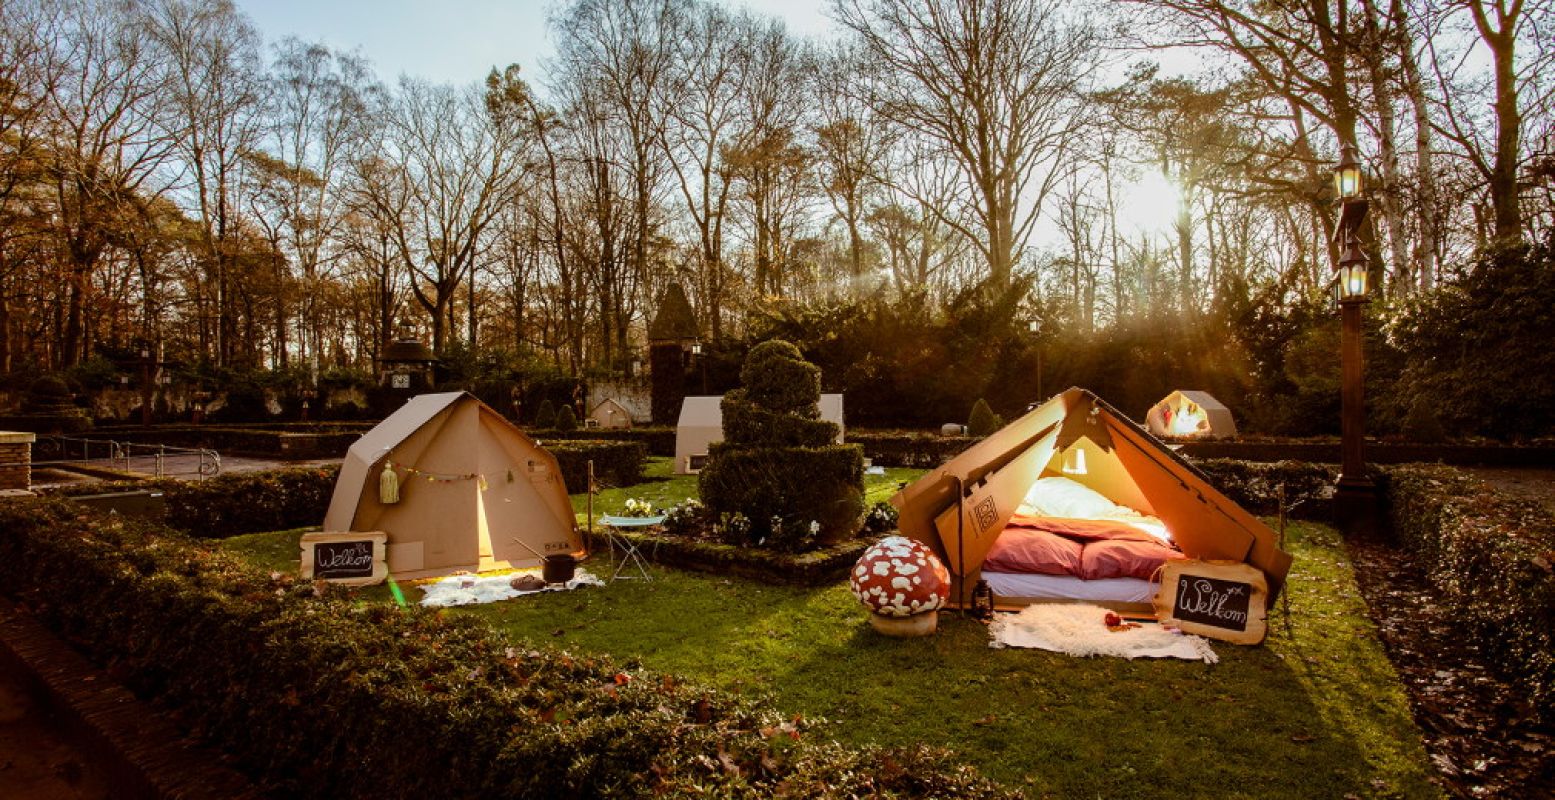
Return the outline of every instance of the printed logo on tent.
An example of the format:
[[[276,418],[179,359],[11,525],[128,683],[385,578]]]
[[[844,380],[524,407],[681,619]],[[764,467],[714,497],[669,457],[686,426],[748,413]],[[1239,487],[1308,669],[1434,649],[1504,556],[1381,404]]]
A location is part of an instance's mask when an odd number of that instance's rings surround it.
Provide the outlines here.
[[[990,496],[975,505],[973,511],[974,520],[979,532],[986,532],[998,523],[998,514],[994,498]]]

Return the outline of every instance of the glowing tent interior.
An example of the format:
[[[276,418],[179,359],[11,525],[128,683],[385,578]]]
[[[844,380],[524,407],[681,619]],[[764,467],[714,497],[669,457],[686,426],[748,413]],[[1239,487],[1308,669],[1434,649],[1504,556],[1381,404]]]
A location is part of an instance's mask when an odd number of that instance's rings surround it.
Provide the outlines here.
[[[1151,544],[1164,544],[1180,557],[1244,562],[1259,568],[1268,579],[1271,600],[1280,591],[1292,558],[1278,547],[1278,534],[1212,486],[1204,475],[1151,435],[1090,392],[1073,387],[1047,401],[898,492],[890,501],[900,512],[899,528],[904,535],[928,544],[945,561],[952,575],[952,606],[966,606],[991,552],[1030,506],[1043,484],[1063,484],[1067,491],[1093,496],[1118,512],[1111,515],[1137,529],[1155,531]],[[1104,581],[1044,574],[1039,588],[994,589],[996,604],[1007,608],[1047,600],[1083,600],[1125,608],[1140,608],[1154,592],[1142,596],[1094,590]],[[1066,519],[1060,527],[1083,528],[1097,521]],[[1151,580],[1127,579],[1149,587]],[[1054,517],[1081,517],[1071,511]]]

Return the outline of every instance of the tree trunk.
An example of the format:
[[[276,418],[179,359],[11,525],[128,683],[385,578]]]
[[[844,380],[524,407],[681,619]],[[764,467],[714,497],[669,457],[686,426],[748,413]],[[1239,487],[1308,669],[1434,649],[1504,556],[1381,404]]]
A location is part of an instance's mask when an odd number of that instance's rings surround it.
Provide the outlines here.
[[[1415,130],[1415,156],[1416,178],[1418,182],[1417,215],[1419,222],[1419,238],[1415,252],[1417,287],[1422,293],[1433,288],[1437,271],[1438,231],[1437,191],[1433,155],[1432,129],[1428,104],[1418,63],[1405,21],[1402,1],[1394,0],[1393,5],[1399,40],[1397,47],[1404,79],[1404,86],[1412,107]]]

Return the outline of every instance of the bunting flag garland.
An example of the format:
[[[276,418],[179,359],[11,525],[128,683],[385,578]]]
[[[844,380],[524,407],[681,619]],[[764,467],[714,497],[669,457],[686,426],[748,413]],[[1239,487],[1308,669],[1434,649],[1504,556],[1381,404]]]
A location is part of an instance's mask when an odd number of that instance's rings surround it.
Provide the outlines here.
[[[395,471],[400,470],[406,473],[407,480],[418,476],[432,483],[451,483],[460,481],[475,480],[480,491],[488,491],[489,485],[485,476],[479,473],[468,473],[462,474],[433,472],[416,468],[406,464],[399,464],[385,459],[383,476],[380,481],[380,495],[383,499],[385,486],[392,481],[397,483],[398,477]],[[386,503],[398,502],[398,485],[394,489],[394,500],[382,499]]]

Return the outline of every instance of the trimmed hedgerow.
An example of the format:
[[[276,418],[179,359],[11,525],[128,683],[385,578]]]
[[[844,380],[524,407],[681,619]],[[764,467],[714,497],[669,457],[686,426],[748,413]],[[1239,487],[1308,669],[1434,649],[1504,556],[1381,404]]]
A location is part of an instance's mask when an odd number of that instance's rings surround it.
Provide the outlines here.
[[[556,456],[567,490],[573,494],[587,491],[587,462],[593,459],[596,482],[604,486],[623,487],[640,483],[646,456],[646,447],[640,442],[595,440],[546,440],[542,446]]]
[[[81,484],[63,488],[52,493],[67,496],[138,490],[161,491],[166,505],[166,524],[197,538],[224,538],[237,535],[318,525],[322,522],[335,486],[340,467],[331,465],[223,475],[199,481],[158,480]]]
[[[1210,479],[1210,483],[1234,501],[1253,513],[1272,516],[1279,513],[1279,487],[1284,486],[1286,507],[1292,515],[1310,519],[1325,517],[1330,511],[1329,503],[1336,475],[1332,466],[1297,461],[1259,462],[1226,459],[1190,459],[1191,463]]]
[[[580,428],[566,433],[554,428],[540,429],[526,429],[526,433],[536,440],[549,441],[556,439],[579,440],[626,441],[641,442],[650,456],[673,457],[675,450],[676,428],[642,427],[627,429],[591,428]]]
[[[468,618],[352,601],[349,592],[276,573],[264,574],[160,525],[94,514],[56,498],[0,503],[0,582],[44,621],[100,663],[110,664],[134,690],[167,703],[190,729],[231,753],[268,794],[304,798],[407,797],[579,797],[722,796],[1015,797],[934,749],[855,749],[811,741],[804,722],[786,719],[741,698],[594,657],[512,642]]]
[[[1555,613],[1555,516],[1537,502],[1507,495],[1460,471],[1446,467],[1412,465],[1386,468],[1383,472],[1389,522],[1400,546],[1410,551],[1438,593],[1436,600],[1448,608],[1462,631],[1506,672],[1527,687],[1532,708],[1547,721],[1555,718]]]
[[[862,446],[865,456],[870,457],[875,465],[884,466],[916,468],[931,468],[939,466],[976,443],[979,439],[974,437],[958,436],[948,437],[916,432],[884,431],[864,431],[854,428],[847,431],[847,442]]]

